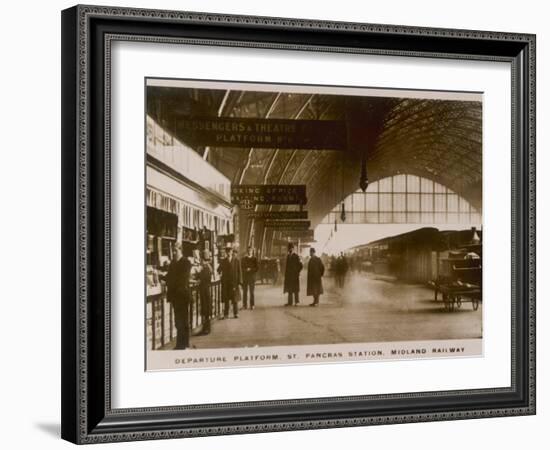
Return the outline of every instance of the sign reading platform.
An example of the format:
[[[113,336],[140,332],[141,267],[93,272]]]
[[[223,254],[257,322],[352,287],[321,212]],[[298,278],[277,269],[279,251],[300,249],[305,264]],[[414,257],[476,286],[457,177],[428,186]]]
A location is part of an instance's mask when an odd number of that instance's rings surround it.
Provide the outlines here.
[[[285,220],[266,220],[263,225],[267,228],[272,228],[282,230],[293,231],[297,231],[308,230],[311,224],[309,220],[305,221]]]
[[[238,118],[229,117],[221,118],[208,118],[191,117],[178,119],[177,128],[181,133],[182,138],[188,145],[248,148],[252,147],[261,148],[269,148],[315,150],[345,150],[347,146],[347,135],[345,122],[328,120],[298,120],[276,119]]]
[[[308,211],[260,211],[248,214],[247,218],[251,218],[261,220],[291,220],[308,219]]]
[[[251,209],[246,206],[252,207],[256,205],[277,205],[296,204],[303,205],[307,203],[306,192],[306,185],[233,185],[231,188],[231,200],[233,204],[238,204],[245,209]]]

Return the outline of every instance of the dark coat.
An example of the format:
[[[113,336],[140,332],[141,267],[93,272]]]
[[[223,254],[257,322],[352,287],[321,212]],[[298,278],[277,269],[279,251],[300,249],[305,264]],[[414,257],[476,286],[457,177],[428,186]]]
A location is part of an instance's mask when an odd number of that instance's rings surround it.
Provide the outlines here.
[[[297,254],[293,253],[287,256],[286,262],[284,284],[284,293],[295,292],[299,292],[300,290],[299,274],[303,267],[303,266]]]
[[[242,272],[243,280],[249,282],[255,281],[256,275],[259,267],[257,258],[254,256],[250,256],[246,255],[241,259]]]
[[[307,283],[307,296],[318,296],[323,294],[322,276],[324,275],[324,266],[320,258],[314,255],[310,259],[308,264]]]
[[[190,290],[189,286],[190,280],[191,263],[184,256],[178,260],[173,260],[170,265],[166,276],[167,294],[167,301],[171,303],[175,306],[180,304],[189,302]]]
[[[231,297],[240,284],[242,284],[242,275],[241,266],[240,262],[238,258],[233,257],[230,262],[228,258],[223,258],[220,262],[217,272],[221,275],[221,279],[222,295],[228,295]]]
[[[187,258],[183,257],[178,260],[173,260],[166,275],[167,293],[167,300],[172,304],[174,311],[174,320],[177,331],[178,330],[177,345],[183,345],[183,348],[188,347],[189,331],[191,326],[189,315],[189,305],[191,300],[190,287],[190,278],[191,264]]]

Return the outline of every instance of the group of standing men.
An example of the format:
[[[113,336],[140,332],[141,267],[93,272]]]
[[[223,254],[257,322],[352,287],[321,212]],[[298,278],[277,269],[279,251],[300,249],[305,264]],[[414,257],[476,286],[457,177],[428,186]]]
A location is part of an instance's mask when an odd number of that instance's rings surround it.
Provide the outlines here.
[[[174,313],[174,321],[177,332],[175,349],[184,349],[190,347],[190,336],[191,332],[190,313],[189,306],[191,302],[191,291],[190,286],[193,279],[198,282],[201,313],[202,319],[202,334],[209,334],[211,330],[211,321],[212,305],[210,289],[213,272],[210,257],[205,255],[197,264],[193,265],[190,259],[192,258],[184,256],[181,244],[177,243],[175,246],[175,255],[170,264],[165,278],[167,289],[167,301],[172,305]]]
[[[224,304],[224,320],[229,317],[230,303],[232,306],[234,318],[238,318],[238,303],[240,299],[240,286],[242,286],[243,292],[243,309],[255,309],[255,286],[256,274],[258,271],[258,262],[252,247],[249,247],[246,255],[239,261],[237,250],[229,247],[224,250],[224,255],[217,270],[221,277],[222,300]]]
[[[167,293],[167,300],[173,305],[175,324],[177,332],[175,349],[185,349],[190,347],[191,324],[189,312],[189,306],[191,302],[191,292],[190,285],[192,280],[198,281],[202,323],[202,334],[209,334],[211,330],[212,302],[210,289],[213,275],[213,269],[210,257],[204,256],[197,265],[192,265],[190,258],[184,256],[181,245],[175,244],[175,256],[170,264],[166,277]],[[259,266],[253,248],[249,247],[245,256],[240,260],[236,249],[227,246],[224,251],[217,270],[221,279],[221,293],[223,305],[223,318],[228,320],[231,306],[234,318],[239,318],[239,309],[238,305],[242,289],[243,308],[254,310],[255,306],[255,281]],[[304,268],[300,258],[295,252],[294,244],[289,243],[286,262],[283,292],[288,295],[286,306],[299,305],[300,279],[300,272]],[[325,270],[323,263],[315,253],[315,249],[311,248],[307,277],[307,296],[313,296],[313,301],[309,306],[318,306],[320,297],[323,292],[322,278]]]
[[[284,286],[283,292],[288,294],[287,302],[284,306],[297,306],[299,302],[300,282],[299,278],[303,265],[299,257],[295,252],[295,248],[293,243],[289,243],[285,269]],[[323,263],[320,258],[316,256],[316,252],[314,248],[310,248],[310,258],[308,264],[306,296],[313,296],[313,302],[309,306],[318,306],[320,296],[323,292],[322,278],[325,270]]]
[[[198,264],[193,265],[190,258],[184,256],[181,244],[177,243],[175,247],[175,256],[170,264],[165,278],[167,289],[167,301],[173,306],[175,326],[177,333],[175,349],[184,349],[190,346],[191,325],[190,316],[191,290],[190,286],[192,280],[198,281],[201,314],[202,320],[202,335],[211,333],[212,301],[210,289],[213,277],[213,268],[210,258],[206,256],[201,259]],[[240,299],[240,287],[243,287],[243,307],[253,309],[255,305],[254,289],[258,263],[252,248],[249,248],[246,256],[239,260],[237,250],[227,246],[223,251],[223,255],[217,270],[221,278],[221,291],[225,320],[229,317],[230,306],[232,306],[234,318],[238,318],[238,303]]]

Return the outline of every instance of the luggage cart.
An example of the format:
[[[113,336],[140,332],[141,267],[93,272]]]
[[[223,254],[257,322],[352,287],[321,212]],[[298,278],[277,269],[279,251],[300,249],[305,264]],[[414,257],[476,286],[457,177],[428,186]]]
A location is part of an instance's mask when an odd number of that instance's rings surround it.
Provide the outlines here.
[[[443,277],[432,283],[434,290],[434,300],[438,302],[438,294],[441,293],[443,305],[446,311],[451,312],[461,308],[463,303],[470,302],[474,311],[478,310],[480,304],[482,299],[481,279],[481,264],[480,260],[461,259],[449,259],[445,261],[449,264],[449,269],[447,276]]]

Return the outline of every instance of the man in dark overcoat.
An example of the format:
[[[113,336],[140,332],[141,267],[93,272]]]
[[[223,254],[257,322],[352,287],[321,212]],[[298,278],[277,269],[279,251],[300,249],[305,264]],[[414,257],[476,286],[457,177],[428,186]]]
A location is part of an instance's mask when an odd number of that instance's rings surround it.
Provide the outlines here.
[[[286,260],[284,284],[284,293],[288,293],[288,299],[285,306],[299,305],[299,295],[300,287],[299,276],[303,266],[298,255],[294,251],[294,243],[288,243],[288,252]]]
[[[323,263],[319,257],[315,254],[316,252],[314,248],[310,248],[310,259],[308,264],[307,283],[307,296],[313,296],[314,302],[309,306],[318,306],[320,296],[323,292],[322,278],[324,274],[325,269]]]
[[[243,306],[246,310],[248,307],[248,297],[250,297],[250,309],[253,310],[255,306],[255,288],[256,274],[259,268],[258,261],[254,253],[253,248],[249,246],[247,255],[244,256],[241,261],[242,274],[243,278]]]
[[[191,297],[190,290],[190,280],[191,264],[187,258],[183,256],[181,244],[175,244],[175,256],[171,263],[166,276],[167,292],[167,299],[172,305],[174,312],[174,319],[177,332],[176,343],[175,349],[187,349],[190,345],[190,327],[189,306]]]
[[[221,281],[222,299],[224,303],[224,319],[229,318],[229,311],[230,303],[232,304],[234,317],[238,319],[238,291],[239,287],[242,283],[242,274],[240,261],[233,254],[230,247],[225,250],[225,257],[221,260],[218,268],[218,272],[221,276]]]

